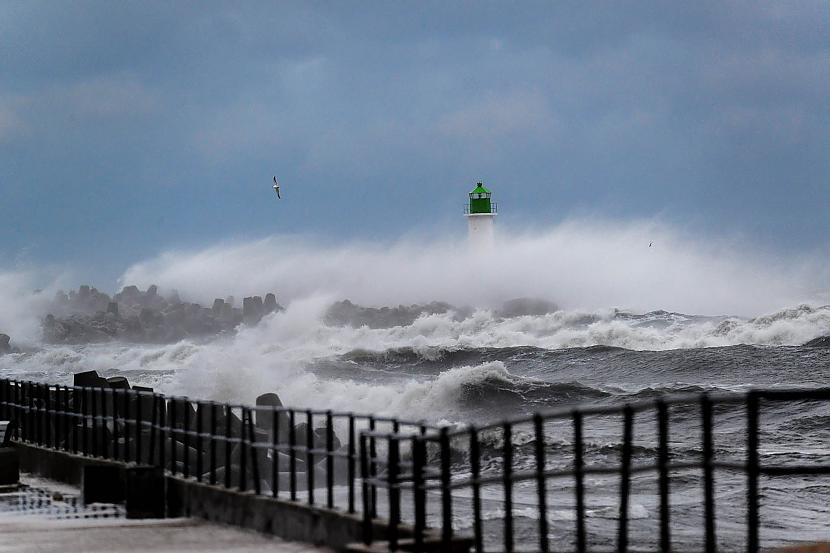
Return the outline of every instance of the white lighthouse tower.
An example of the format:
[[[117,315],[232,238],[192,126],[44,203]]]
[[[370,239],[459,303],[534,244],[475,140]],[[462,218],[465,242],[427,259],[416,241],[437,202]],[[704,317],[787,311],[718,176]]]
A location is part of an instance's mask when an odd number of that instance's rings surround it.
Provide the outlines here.
[[[469,194],[469,201],[468,205],[465,209],[465,214],[468,220],[469,241],[473,246],[486,248],[492,246],[494,239],[494,221],[497,211],[497,204],[491,201],[491,193],[480,181],[475,188]]]

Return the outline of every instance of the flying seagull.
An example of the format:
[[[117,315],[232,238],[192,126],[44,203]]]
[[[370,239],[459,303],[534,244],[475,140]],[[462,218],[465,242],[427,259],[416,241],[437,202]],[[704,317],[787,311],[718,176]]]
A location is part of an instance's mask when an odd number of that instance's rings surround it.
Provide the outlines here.
[[[277,195],[278,199],[281,199],[280,192],[280,187],[277,181],[275,176],[274,175],[273,180],[274,183],[273,188]]]
[[[651,248],[653,244],[653,242],[650,242],[648,247]]]

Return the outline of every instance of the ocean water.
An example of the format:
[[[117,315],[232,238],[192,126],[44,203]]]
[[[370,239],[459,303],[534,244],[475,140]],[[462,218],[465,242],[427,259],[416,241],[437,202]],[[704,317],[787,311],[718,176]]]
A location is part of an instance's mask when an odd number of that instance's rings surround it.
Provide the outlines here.
[[[126,375],[132,382],[196,398],[252,403],[258,394],[276,390],[287,405],[375,413],[448,424],[485,424],[542,410],[577,404],[610,404],[676,393],[741,391],[753,387],[775,388],[827,386],[830,373],[830,348],[803,347],[805,341],[830,333],[830,307],[802,305],[752,318],[689,315],[663,311],[644,313],[615,310],[581,311],[556,310],[545,314],[504,316],[491,309],[452,310],[439,314],[426,314],[404,324],[374,328],[366,325],[326,322],[329,302],[315,298],[292,303],[285,312],[269,315],[256,327],[241,327],[235,337],[165,345],[105,344],[74,346],[37,345],[24,352],[0,357],[2,375],[69,384],[73,372],[94,369],[105,375]],[[795,477],[762,481],[762,540],[768,545],[828,537],[830,478]],[[825,462],[830,452],[830,409],[820,404],[800,402],[763,407],[761,421],[761,463]],[[678,545],[691,550],[703,543],[701,471],[686,471],[672,475],[672,528]],[[725,473],[716,475],[717,524],[722,548],[740,547],[745,534],[745,476]],[[588,525],[591,544],[611,546],[616,536],[617,477],[588,478]],[[650,473],[633,477],[631,502],[632,543],[654,550],[658,524],[656,478]],[[594,417],[586,420],[585,447],[587,464],[618,465],[622,427],[621,417]],[[672,409],[670,437],[673,461],[700,460],[701,442],[698,406],[684,405]],[[745,457],[745,413],[740,407],[715,409],[715,441],[717,460],[742,461]],[[567,479],[548,483],[550,536],[554,546],[567,547],[573,543],[573,482]],[[517,485],[514,508],[517,542],[533,549],[537,538],[536,488],[531,482]],[[548,468],[567,467],[573,460],[569,425],[552,423],[545,427]],[[634,465],[656,460],[656,423],[652,412],[635,418]],[[504,509],[500,486],[483,489],[485,528],[488,543],[499,543]],[[483,474],[500,472],[502,438],[497,430],[482,435]],[[515,470],[534,468],[532,427],[515,431]],[[469,490],[459,490],[455,514],[457,529],[470,528]],[[461,440],[454,473],[462,478],[469,466]]]

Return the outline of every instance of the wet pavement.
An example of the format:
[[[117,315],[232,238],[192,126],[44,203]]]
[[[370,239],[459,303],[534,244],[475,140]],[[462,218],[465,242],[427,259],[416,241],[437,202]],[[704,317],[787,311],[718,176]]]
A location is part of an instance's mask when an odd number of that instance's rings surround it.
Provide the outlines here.
[[[214,524],[200,519],[185,518],[169,519],[129,520],[124,517],[124,506],[109,504],[84,505],[78,489],[45,480],[23,476],[19,487],[0,487],[0,553],[11,552],[53,553],[183,552],[188,551],[234,553],[270,551],[282,553],[333,553],[331,549],[298,542],[290,542],[271,536],[233,527]]]

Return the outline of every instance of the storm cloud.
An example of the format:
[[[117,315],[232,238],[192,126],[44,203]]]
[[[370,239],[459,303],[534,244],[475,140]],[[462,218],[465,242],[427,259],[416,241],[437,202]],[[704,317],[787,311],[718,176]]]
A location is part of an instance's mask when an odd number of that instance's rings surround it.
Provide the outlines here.
[[[465,192],[476,179],[488,182],[498,198],[503,223],[515,227],[552,224],[570,215],[633,218],[657,216],[703,235],[739,234],[772,249],[827,252],[830,152],[830,8],[823,2],[569,3],[295,3],[197,3],[11,2],[0,5],[0,223],[3,258],[82,265],[113,277],[134,260],[173,247],[189,247],[231,237],[253,237],[295,232],[365,238],[435,228],[464,233],[460,215]],[[286,200],[274,206],[268,184],[275,172],[281,179]]]

